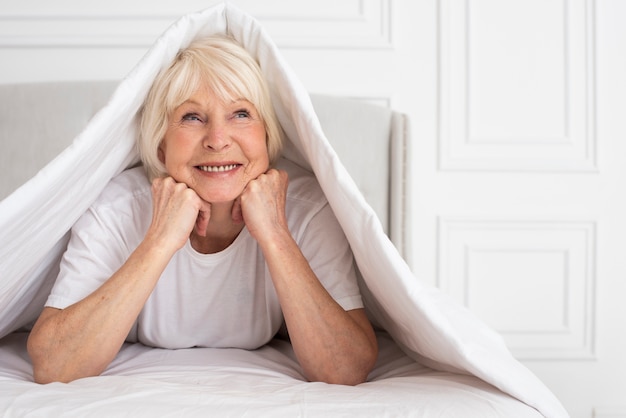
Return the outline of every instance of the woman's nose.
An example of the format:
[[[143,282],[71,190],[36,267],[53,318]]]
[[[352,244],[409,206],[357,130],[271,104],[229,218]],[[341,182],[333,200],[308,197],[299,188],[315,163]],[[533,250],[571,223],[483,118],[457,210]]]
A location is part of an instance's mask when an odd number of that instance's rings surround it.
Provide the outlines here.
[[[205,148],[218,152],[222,151],[226,149],[230,146],[231,142],[228,134],[227,129],[219,124],[212,123],[207,125],[205,133],[203,140],[203,144]]]

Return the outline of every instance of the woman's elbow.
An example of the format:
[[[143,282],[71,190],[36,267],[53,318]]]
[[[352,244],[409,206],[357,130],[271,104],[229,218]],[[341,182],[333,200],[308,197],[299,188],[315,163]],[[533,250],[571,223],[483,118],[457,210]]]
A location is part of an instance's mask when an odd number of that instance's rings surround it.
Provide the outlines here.
[[[52,339],[40,332],[31,332],[27,342],[27,351],[30,357],[33,371],[33,379],[35,383],[44,384],[56,382],[67,383],[82,377],[86,377],[86,375],[80,373],[74,362],[64,362],[54,357],[54,353],[60,351],[52,345]]]
[[[356,386],[366,382],[369,372],[365,373],[356,371],[351,374],[345,374],[341,376],[336,376],[329,379],[325,383],[341,385],[348,386]]]
[[[47,361],[48,357],[44,338],[42,338],[38,333],[31,332],[27,342],[27,351],[30,357],[33,370],[33,378],[35,383],[44,384],[61,381],[60,377],[51,372],[51,367],[48,366]]]
[[[39,359],[31,353],[31,355],[33,370],[33,381],[38,384],[59,383],[69,383],[80,378],[91,376],[95,376],[98,374],[85,374],[77,373],[73,368],[67,368],[57,367],[57,365],[51,362]]]
[[[376,342],[374,342],[363,356],[361,359],[361,365],[357,368],[358,372],[354,374],[354,376],[351,381],[345,384],[351,385],[355,385],[360,384],[366,382],[369,375],[374,368],[376,364],[378,357],[378,347]]]
[[[45,349],[42,345],[42,342],[38,335],[31,333],[27,342],[27,351],[30,357],[33,370],[33,378],[35,383],[44,384],[58,381],[53,374],[48,372],[49,367],[46,367],[46,358]]]
[[[309,380],[311,381],[350,386],[355,386],[366,382],[369,375],[376,363],[378,356],[378,347],[375,345],[365,350],[359,355],[354,356],[348,364],[339,365],[329,368],[324,371],[320,370],[315,373],[311,373]]]
[[[316,375],[309,378],[309,381],[314,382],[320,382],[330,384],[342,385],[349,386],[355,386],[366,382],[368,377],[369,373],[365,373],[355,370],[350,372],[340,373],[341,372]]]
[[[59,377],[55,376],[52,374],[44,372],[41,368],[33,367],[33,379],[35,383],[40,384],[46,384],[58,382],[63,383],[68,383],[71,381],[64,381]]]

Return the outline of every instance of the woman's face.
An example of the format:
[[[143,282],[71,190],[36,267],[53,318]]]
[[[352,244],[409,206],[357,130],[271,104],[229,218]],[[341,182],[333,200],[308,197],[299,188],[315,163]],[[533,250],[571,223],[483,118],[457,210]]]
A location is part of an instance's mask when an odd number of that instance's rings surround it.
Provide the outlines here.
[[[165,165],[168,174],[176,180],[195,190],[198,195],[207,202],[213,203],[233,201],[241,194],[248,182],[266,171],[269,167],[265,127],[255,107],[245,99],[225,103],[220,101],[209,89],[199,89],[191,97],[172,112],[167,130],[159,148],[159,158]]]

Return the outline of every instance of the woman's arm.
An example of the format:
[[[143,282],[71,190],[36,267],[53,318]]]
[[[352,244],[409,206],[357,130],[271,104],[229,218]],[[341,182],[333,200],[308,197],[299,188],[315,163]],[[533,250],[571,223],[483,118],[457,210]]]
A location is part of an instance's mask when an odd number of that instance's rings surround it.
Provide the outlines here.
[[[244,220],[251,234],[258,242],[263,252],[278,295],[294,350],[307,378],[311,380],[343,384],[357,384],[365,381],[377,358],[377,343],[375,335],[363,309],[357,309],[346,312],[330,295],[319,281],[288,229],[284,210],[288,180],[286,172],[271,170],[248,185],[241,198],[241,204]]]
[[[119,270],[100,287],[84,299],[62,310],[48,307],[44,309],[32,330],[28,342],[28,351],[32,359],[35,381],[41,383],[56,381],[66,382],[88,376],[99,375],[115,357],[163,271],[173,255],[186,241],[197,220],[208,223],[208,208],[195,193],[184,184],[177,184],[171,179],[158,179],[153,182],[153,216],[151,225],[144,239]],[[198,213],[204,211],[205,216],[198,217]],[[207,227],[203,225],[196,225],[199,229]]]
[[[163,267],[162,261],[166,256],[159,253],[159,249],[145,243],[140,245],[121,268],[97,290],[84,299],[62,310],[48,307],[44,308],[29,337],[28,350],[33,364],[34,378],[37,383],[48,383],[54,381],[68,382],[82,377],[99,375],[115,357],[160,275]]]
[[[345,312],[331,297],[315,275],[293,239],[286,235],[282,238],[276,238],[273,243],[262,247],[283,311],[289,334],[294,350],[308,380],[352,385],[364,382],[375,363],[377,356],[377,342],[372,328],[362,308]]]

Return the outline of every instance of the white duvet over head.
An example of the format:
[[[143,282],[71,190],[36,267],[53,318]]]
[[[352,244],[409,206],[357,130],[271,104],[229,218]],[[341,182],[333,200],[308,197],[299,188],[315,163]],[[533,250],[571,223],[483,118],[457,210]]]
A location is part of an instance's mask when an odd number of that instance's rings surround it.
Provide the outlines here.
[[[557,399],[536,376],[512,357],[500,337],[461,306],[414,276],[386,235],[374,212],[368,205],[326,139],[314,111],[307,92],[282,58],[277,48],[257,21],[227,3],[181,18],[162,35],[115,92],[109,103],[94,117],[86,128],[67,149],[29,181],[0,203],[0,337],[34,320],[41,310],[58,271],[59,260],[67,242],[68,232],[73,224],[98,196],[110,179],[138,160],[135,145],[139,109],[156,75],[171,62],[179,50],[196,38],[216,34],[229,34],[244,46],[257,60],[268,82],[277,115],[288,140],[284,155],[314,172],[351,245],[363,281],[361,287],[366,307],[375,322],[385,328],[403,350],[417,361],[433,368],[474,375],[535,408],[546,417],[560,418],[569,416]]]

